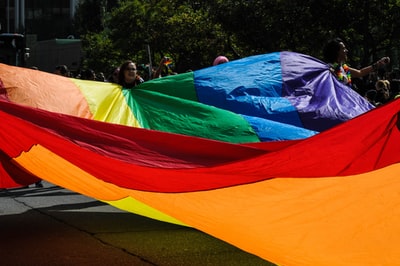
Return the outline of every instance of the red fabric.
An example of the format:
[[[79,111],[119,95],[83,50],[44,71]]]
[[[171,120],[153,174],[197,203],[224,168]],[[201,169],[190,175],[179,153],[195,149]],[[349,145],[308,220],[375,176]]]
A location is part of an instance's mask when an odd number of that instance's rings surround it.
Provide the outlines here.
[[[15,188],[20,187],[27,186],[36,182],[40,180],[39,178],[27,172],[15,165],[7,155],[0,151],[0,188]]]
[[[400,101],[396,101],[361,116],[328,131],[273,152],[267,152],[262,149],[160,132],[115,125],[27,108],[0,100],[1,119],[3,123],[1,149],[11,157],[17,156],[23,150],[27,151],[31,146],[38,143],[96,177],[119,186],[138,190],[168,192],[179,192],[205,190],[255,182],[275,177],[316,177],[348,175],[371,171],[400,161],[400,138],[397,113],[400,106]]]

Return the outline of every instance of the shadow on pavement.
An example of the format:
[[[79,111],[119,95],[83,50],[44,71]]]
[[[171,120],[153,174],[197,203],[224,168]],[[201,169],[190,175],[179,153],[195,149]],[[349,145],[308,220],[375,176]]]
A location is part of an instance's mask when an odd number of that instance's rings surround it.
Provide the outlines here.
[[[8,190],[0,192],[0,233],[2,237],[0,244],[1,265],[171,265],[175,266],[186,265],[227,265],[231,266],[240,265],[275,265],[192,228],[162,222],[119,210],[102,202],[83,196],[56,186],[44,188],[29,188]]]

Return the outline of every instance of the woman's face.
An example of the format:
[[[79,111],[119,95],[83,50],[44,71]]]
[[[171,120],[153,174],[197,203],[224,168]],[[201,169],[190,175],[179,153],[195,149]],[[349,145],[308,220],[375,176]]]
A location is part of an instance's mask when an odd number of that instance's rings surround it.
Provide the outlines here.
[[[347,61],[347,55],[348,51],[343,42],[340,42],[339,44],[340,48],[338,54],[338,61],[339,63],[343,63]]]
[[[124,76],[125,82],[129,84],[129,83],[133,83],[135,81],[137,73],[137,69],[135,64],[133,63],[129,63],[125,69],[124,72]]]

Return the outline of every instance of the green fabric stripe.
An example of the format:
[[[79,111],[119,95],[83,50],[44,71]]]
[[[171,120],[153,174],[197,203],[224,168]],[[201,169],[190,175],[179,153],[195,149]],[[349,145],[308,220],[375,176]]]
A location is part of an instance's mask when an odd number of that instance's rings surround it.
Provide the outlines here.
[[[140,85],[138,88],[145,90],[157,92],[167,95],[174,96],[185,99],[198,102],[198,100],[194,85],[194,81],[193,72],[189,72],[181,74],[168,76],[161,78],[150,80]]]
[[[247,121],[240,116],[232,112],[199,103],[196,101],[184,99],[164,94],[169,89],[166,85],[163,89],[161,94],[155,90],[151,91],[144,89],[143,83],[138,89],[128,90],[124,89],[123,92],[127,102],[139,123],[144,128],[187,135],[195,136],[235,143],[259,142],[259,139]],[[187,92],[186,97],[193,99],[193,93]]]

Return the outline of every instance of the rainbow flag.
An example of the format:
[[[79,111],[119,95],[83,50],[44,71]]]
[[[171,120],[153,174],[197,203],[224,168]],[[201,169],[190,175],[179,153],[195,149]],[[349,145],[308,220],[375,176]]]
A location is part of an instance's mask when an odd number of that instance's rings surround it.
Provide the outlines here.
[[[282,52],[251,57],[188,73],[149,81],[132,90],[127,90],[115,84],[71,79],[33,70],[0,65],[0,160],[0,187],[14,187],[33,183],[39,178],[134,213],[167,222],[193,227],[278,265],[396,265],[400,263],[400,216],[398,190],[400,186],[400,129],[398,100],[374,109],[361,97],[336,81],[325,64],[311,57],[294,53]]]

